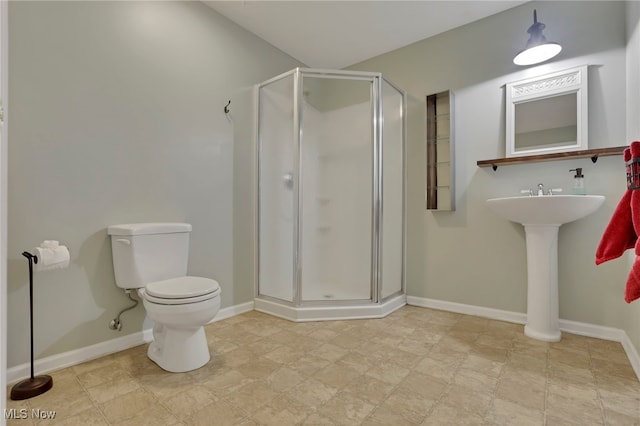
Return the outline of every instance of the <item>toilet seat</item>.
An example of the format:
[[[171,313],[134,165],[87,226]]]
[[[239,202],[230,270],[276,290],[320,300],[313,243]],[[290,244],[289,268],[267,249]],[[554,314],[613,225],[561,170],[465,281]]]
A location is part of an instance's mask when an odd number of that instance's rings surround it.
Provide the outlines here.
[[[187,276],[148,283],[142,291],[144,299],[152,303],[168,305],[177,305],[195,303],[211,299],[219,295],[220,291],[219,284],[214,280],[208,278]]]

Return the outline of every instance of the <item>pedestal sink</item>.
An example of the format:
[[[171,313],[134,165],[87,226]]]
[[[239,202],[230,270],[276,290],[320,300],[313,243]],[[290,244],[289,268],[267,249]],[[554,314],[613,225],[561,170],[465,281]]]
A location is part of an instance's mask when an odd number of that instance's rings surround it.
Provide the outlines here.
[[[560,341],[561,337],[559,325],[558,278],[558,260],[557,256],[558,238],[558,230],[562,224],[580,219],[596,211],[605,200],[605,196],[593,195],[549,195],[545,196],[525,196],[488,199],[486,204],[498,215],[508,220],[522,224],[525,229],[526,241],[528,280],[527,303],[527,323],[524,330],[526,335],[535,339],[552,342]]]

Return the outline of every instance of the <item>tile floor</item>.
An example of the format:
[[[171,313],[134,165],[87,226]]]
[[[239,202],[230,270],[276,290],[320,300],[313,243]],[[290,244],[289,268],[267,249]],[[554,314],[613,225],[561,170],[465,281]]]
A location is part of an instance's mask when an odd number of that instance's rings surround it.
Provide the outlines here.
[[[254,311],[211,324],[206,328],[213,360],[200,370],[179,374],[166,373],[145,357],[145,345],[55,372],[53,390],[27,401],[7,401],[8,408],[26,409],[28,419],[7,421],[9,425],[225,425],[452,425],[640,425],[640,385],[620,344],[566,334],[560,343],[546,343],[526,338],[520,325],[417,307],[407,306],[383,319],[304,323],[293,323]],[[31,409],[57,412],[54,420],[33,418]]]

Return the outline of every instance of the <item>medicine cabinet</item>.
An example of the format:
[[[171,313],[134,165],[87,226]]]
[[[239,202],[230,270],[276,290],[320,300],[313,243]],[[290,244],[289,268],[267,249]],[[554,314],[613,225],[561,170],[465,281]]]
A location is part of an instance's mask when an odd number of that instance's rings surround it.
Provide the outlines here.
[[[451,211],[455,209],[454,172],[454,123],[453,116],[454,100],[452,91],[444,91],[426,97],[426,143],[427,153],[426,206],[427,210]]]

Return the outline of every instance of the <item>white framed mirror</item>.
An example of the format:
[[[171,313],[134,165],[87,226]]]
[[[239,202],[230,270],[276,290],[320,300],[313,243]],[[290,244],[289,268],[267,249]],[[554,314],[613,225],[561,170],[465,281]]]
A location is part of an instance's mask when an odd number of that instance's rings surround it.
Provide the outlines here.
[[[588,149],[588,88],[587,65],[513,82],[506,84],[506,157],[528,156],[551,153],[576,151]]]

